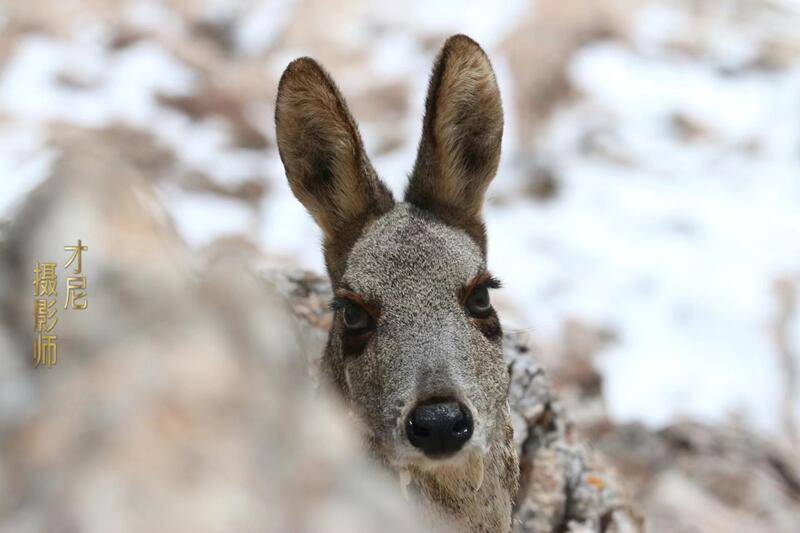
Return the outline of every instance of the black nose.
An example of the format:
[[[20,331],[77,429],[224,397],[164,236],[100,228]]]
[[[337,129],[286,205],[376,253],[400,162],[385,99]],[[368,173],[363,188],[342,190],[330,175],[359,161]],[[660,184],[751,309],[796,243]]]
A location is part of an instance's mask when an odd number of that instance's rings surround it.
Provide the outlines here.
[[[471,438],[473,431],[473,421],[469,410],[457,402],[447,402],[445,403],[431,403],[419,405],[410,413],[406,421],[406,431],[408,438],[412,445],[423,450],[430,457],[443,456],[456,452]]]

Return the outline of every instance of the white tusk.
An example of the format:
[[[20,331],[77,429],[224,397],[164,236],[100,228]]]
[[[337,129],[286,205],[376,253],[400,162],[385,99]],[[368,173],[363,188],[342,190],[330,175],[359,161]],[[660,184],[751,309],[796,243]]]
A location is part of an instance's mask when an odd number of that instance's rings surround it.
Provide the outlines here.
[[[475,488],[474,487],[474,492],[478,492],[482,486],[484,480],[485,470],[483,455],[478,452],[476,455],[478,463],[478,471],[477,473],[478,477]]]

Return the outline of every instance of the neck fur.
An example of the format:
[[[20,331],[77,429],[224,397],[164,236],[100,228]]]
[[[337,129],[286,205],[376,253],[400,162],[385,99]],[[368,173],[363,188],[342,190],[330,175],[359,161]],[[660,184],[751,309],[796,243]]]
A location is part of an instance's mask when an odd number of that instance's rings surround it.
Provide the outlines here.
[[[495,442],[483,457],[475,451],[460,464],[446,464],[434,469],[422,469],[412,466],[404,473],[400,473],[401,486],[408,483],[408,493],[416,493],[423,507],[434,521],[443,521],[456,525],[456,531],[475,533],[482,532],[510,532],[513,498],[516,492],[518,465],[517,457],[513,445],[507,446],[502,442]],[[408,473],[409,479],[403,479]]]

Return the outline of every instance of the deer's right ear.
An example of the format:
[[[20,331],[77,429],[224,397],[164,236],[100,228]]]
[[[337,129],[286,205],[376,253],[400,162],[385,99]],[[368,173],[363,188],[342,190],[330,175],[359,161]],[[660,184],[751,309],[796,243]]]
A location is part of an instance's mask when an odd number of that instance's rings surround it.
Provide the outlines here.
[[[367,157],[356,125],[344,101],[334,83],[320,65],[310,58],[300,58],[288,65],[280,81],[276,105],[276,131],[278,148],[292,192],[311,214],[324,233],[326,248],[335,247],[342,233],[353,234],[353,228],[359,228],[370,219],[388,211],[394,203],[391,193],[378,178]]]

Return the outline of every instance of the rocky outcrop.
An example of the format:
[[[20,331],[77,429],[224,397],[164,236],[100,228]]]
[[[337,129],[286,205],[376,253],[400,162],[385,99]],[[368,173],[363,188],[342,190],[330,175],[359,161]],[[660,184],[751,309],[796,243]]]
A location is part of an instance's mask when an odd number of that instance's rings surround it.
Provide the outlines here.
[[[430,531],[416,520],[395,483],[364,456],[347,414],[332,395],[310,386],[296,323],[273,288],[252,272],[260,256],[256,247],[236,246],[236,252],[194,257],[171,228],[149,184],[125,168],[124,160],[93,134],[73,139],[50,179],[31,194],[5,229],[0,256],[0,471],[0,530],[17,532],[168,531],[173,532],[286,531]],[[31,283],[35,261],[65,261],[62,247],[80,238],[88,247],[82,265],[88,280],[88,307],[84,312],[59,309],[56,329],[59,351],[56,366],[34,369],[31,361],[33,288]]]

